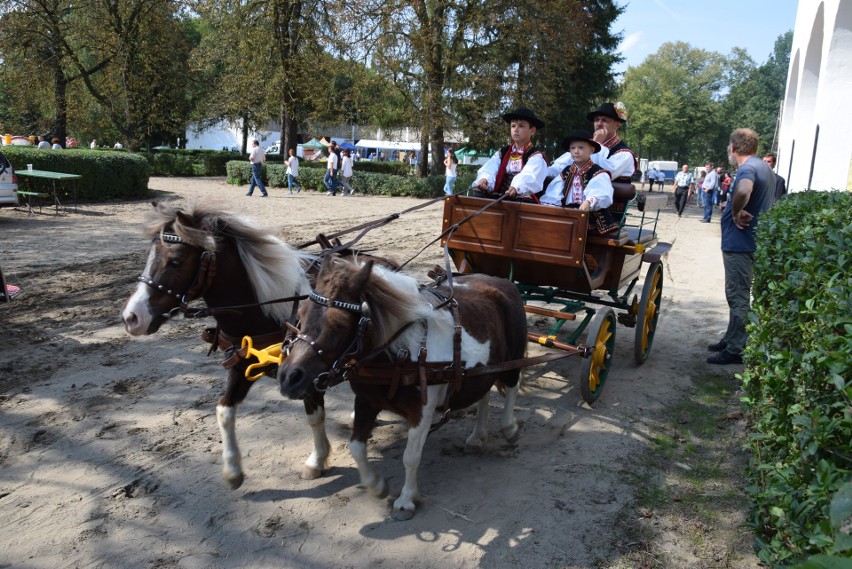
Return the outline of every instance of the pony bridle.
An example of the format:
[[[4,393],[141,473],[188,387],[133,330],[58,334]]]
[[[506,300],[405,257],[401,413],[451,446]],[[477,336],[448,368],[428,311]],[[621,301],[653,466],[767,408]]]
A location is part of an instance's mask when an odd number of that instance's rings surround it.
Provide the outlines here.
[[[216,252],[206,250],[186,242],[179,235],[162,232],[154,239],[160,239],[163,243],[180,244],[199,249],[200,253],[198,267],[192,283],[188,289],[182,293],[177,292],[155,281],[145,274],[140,275],[137,280],[160,292],[178,300],[179,305],[160,315],[168,319],[178,312],[186,312],[189,303],[193,300],[202,296],[212,282],[216,274]]]
[[[348,362],[359,355],[362,350],[362,342],[370,322],[370,313],[368,304],[364,302],[360,304],[330,299],[319,294],[315,291],[310,291],[308,298],[315,303],[328,308],[336,308],[359,316],[357,331],[350,343],[334,361],[330,360],[326,349],[320,346],[317,341],[294,326],[288,323],[287,327],[295,334],[287,349],[297,342],[302,341],[310,346],[325,364],[329,367],[328,371],[320,373],[313,381],[317,391],[324,392],[329,387],[344,381],[346,373],[352,369],[353,365]]]

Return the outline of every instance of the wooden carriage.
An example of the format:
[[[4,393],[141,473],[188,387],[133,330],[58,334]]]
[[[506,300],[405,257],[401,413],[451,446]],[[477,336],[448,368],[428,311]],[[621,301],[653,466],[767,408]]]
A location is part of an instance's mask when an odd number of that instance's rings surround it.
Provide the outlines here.
[[[605,235],[588,234],[589,214],[578,210],[504,200],[467,219],[488,204],[490,200],[466,196],[453,196],[445,200],[443,223],[445,232],[458,224],[443,240],[459,272],[478,272],[510,279],[517,285],[525,301],[527,313],[555,318],[555,322],[547,333],[530,332],[530,341],[563,349],[576,349],[580,336],[587,331],[587,344],[592,347],[591,356],[584,359],[580,383],[583,398],[591,403],[599,396],[608,372],[614,347],[616,320],[629,327],[635,327],[634,357],[640,365],[647,359],[658,321],[663,282],[662,259],[672,245],[658,241],[656,226],[660,210],[667,203],[664,195],[637,195],[631,184],[616,184],[612,211],[621,224],[617,230]],[[561,341],[557,336],[565,322],[575,320],[581,312],[583,316],[579,325]],[[648,264],[642,292],[634,292],[644,263]]]

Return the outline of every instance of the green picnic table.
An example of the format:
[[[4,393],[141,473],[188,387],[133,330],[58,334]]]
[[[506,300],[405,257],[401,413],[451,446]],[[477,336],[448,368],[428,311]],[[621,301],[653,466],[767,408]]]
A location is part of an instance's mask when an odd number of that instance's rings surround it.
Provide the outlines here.
[[[50,180],[52,183],[52,195],[56,213],[58,214],[61,204],[58,196],[57,187],[57,181],[62,182],[69,180],[73,180],[82,179],[81,175],[56,172],[41,170],[27,169],[16,170],[16,174],[20,176]],[[48,195],[40,192],[19,191],[18,194],[26,197],[28,210],[32,213],[30,198],[35,197],[48,197]],[[77,209],[76,190],[74,193],[74,210],[76,214]]]

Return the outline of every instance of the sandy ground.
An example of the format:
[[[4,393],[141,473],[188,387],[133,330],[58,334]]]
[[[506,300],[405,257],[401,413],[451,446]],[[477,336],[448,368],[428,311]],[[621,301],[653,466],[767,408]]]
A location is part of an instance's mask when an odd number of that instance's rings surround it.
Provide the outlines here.
[[[579,403],[579,359],[570,358],[527,370],[528,391],[519,399],[520,442],[508,447],[498,433],[499,413],[492,413],[489,444],[482,456],[465,456],[462,446],[474,423],[471,414],[458,417],[428,439],[420,471],[421,503],[412,521],[390,521],[387,504],[358,487],[357,471],[345,445],[352,394],[342,385],[327,396],[333,467],[324,478],[307,482],[298,477],[311,445],[301,403],[284,400],[273,380],[260,380],[239,410],[237,424],[247,481],[236,491],[229,490],[220,477],[221,459],[214,404],[225,384],[218,356],[208,357],[198,334],[205,323],[176,320],[151,337],[130,338],[118,316],[143,267],[147,243],[139,232],[148,202],[80,205],[78,212],[59,216],[0,210],[0,261],[10,282],[24,288],[24,294],[0,311],[0,567],[317,567],[591,567],[609,563],[631,548],[618,528],[633,511],[635,491],[623,477],[648,443],[648,421],[687,393],[693,379],[712,370],[704,363],[705,345],[722,331],[726,322],[718,222],[703,225],[694,205],[680,221],[669,207],[657,229],[662,239],[676,242],[667,259],[661,325],[649,361],[638,367],[633,360],[633,330],[619,326],[614,364],[603,393],[593,408]],[[330,197],[310,192],[291,197],[278,188],[265,200],[216,179],[154,179],[149,184],[165,199],[183,202],[194,197],[223,200],[230,208],[281,229],[283,238],[294,244],[422,203],[404,198]],[[363,244],[404,260],[441,232],[441,204],[417,211],[368,235]],[[382,415],[369,453],[397,492],[403,481],[404,429],[392,415]],[[418,277],[443,257],[434,245],[410,267]]]

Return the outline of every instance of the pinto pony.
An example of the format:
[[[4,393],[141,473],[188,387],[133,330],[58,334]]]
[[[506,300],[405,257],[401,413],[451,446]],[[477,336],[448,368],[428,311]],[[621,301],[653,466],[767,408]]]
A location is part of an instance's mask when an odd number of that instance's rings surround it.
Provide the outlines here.
[[[249,220],[199,201],[183,210],[157,203],[145,231],[151,242],[145,267],[136,289],[122,310],[122,318],[128,333],[135,336],[153,334],[175,313],[197,298],[203,299],[216,321],[216,335],[211,339],[224,349],[233,346],[238,350],[243,336],[252,336],[255,347],[262,348],[282,341],[284,323],[293,315],[293,301],[257,305],[266,301],[306,294],[310,289],[307,273],[312,258],[298,252]],[[258,361],[253,358],[235,358],[229,370],[227,387],[217,406],[216,415],[223,442],[223,477],[233,489],[239,488],[244,479],[235,428],[236,408],[245,398],[252,384],[245,376],[246,367]],[[313,433],[314,450],[306,461],[302,474],[302,478],[318,478],[327,467],[330,446],[325,430],[324,394],[310,389],[303,398],[307,419]]]
[[[465,443],[469,451],[481,450],[486,443],[490,388],[495,384],[507,395],[501,423],[502,436],[514,443],[519,429],[514,417],[514,403],[520,384],[518,367],[503,369],[502,363],[522,359],[527,343],[527,324],[523,303],[515,285],[504,279],[476,274],[455,277],[452,290],[445,286],[421,289],[412,277],[373,266],[373,262],[359,263],[328,256],[319,272],[311,299],[300,306],[300,329],[278,374],[282,393],[291,398],[308,397],[314,384],[330,376],[347,378],[355,395],[354,429],[348,446],[358,468],[361,481],[372,494],[381,497],[387,496],[387,483],[368,462],[366,444],[381,409],[391,411],[406,419],[409,439],[404,453],[405,483],[393,506],[394,519],[411,519],[418,497],[417,472],[434,411],[462,409],[478,402],[477,424]]]

